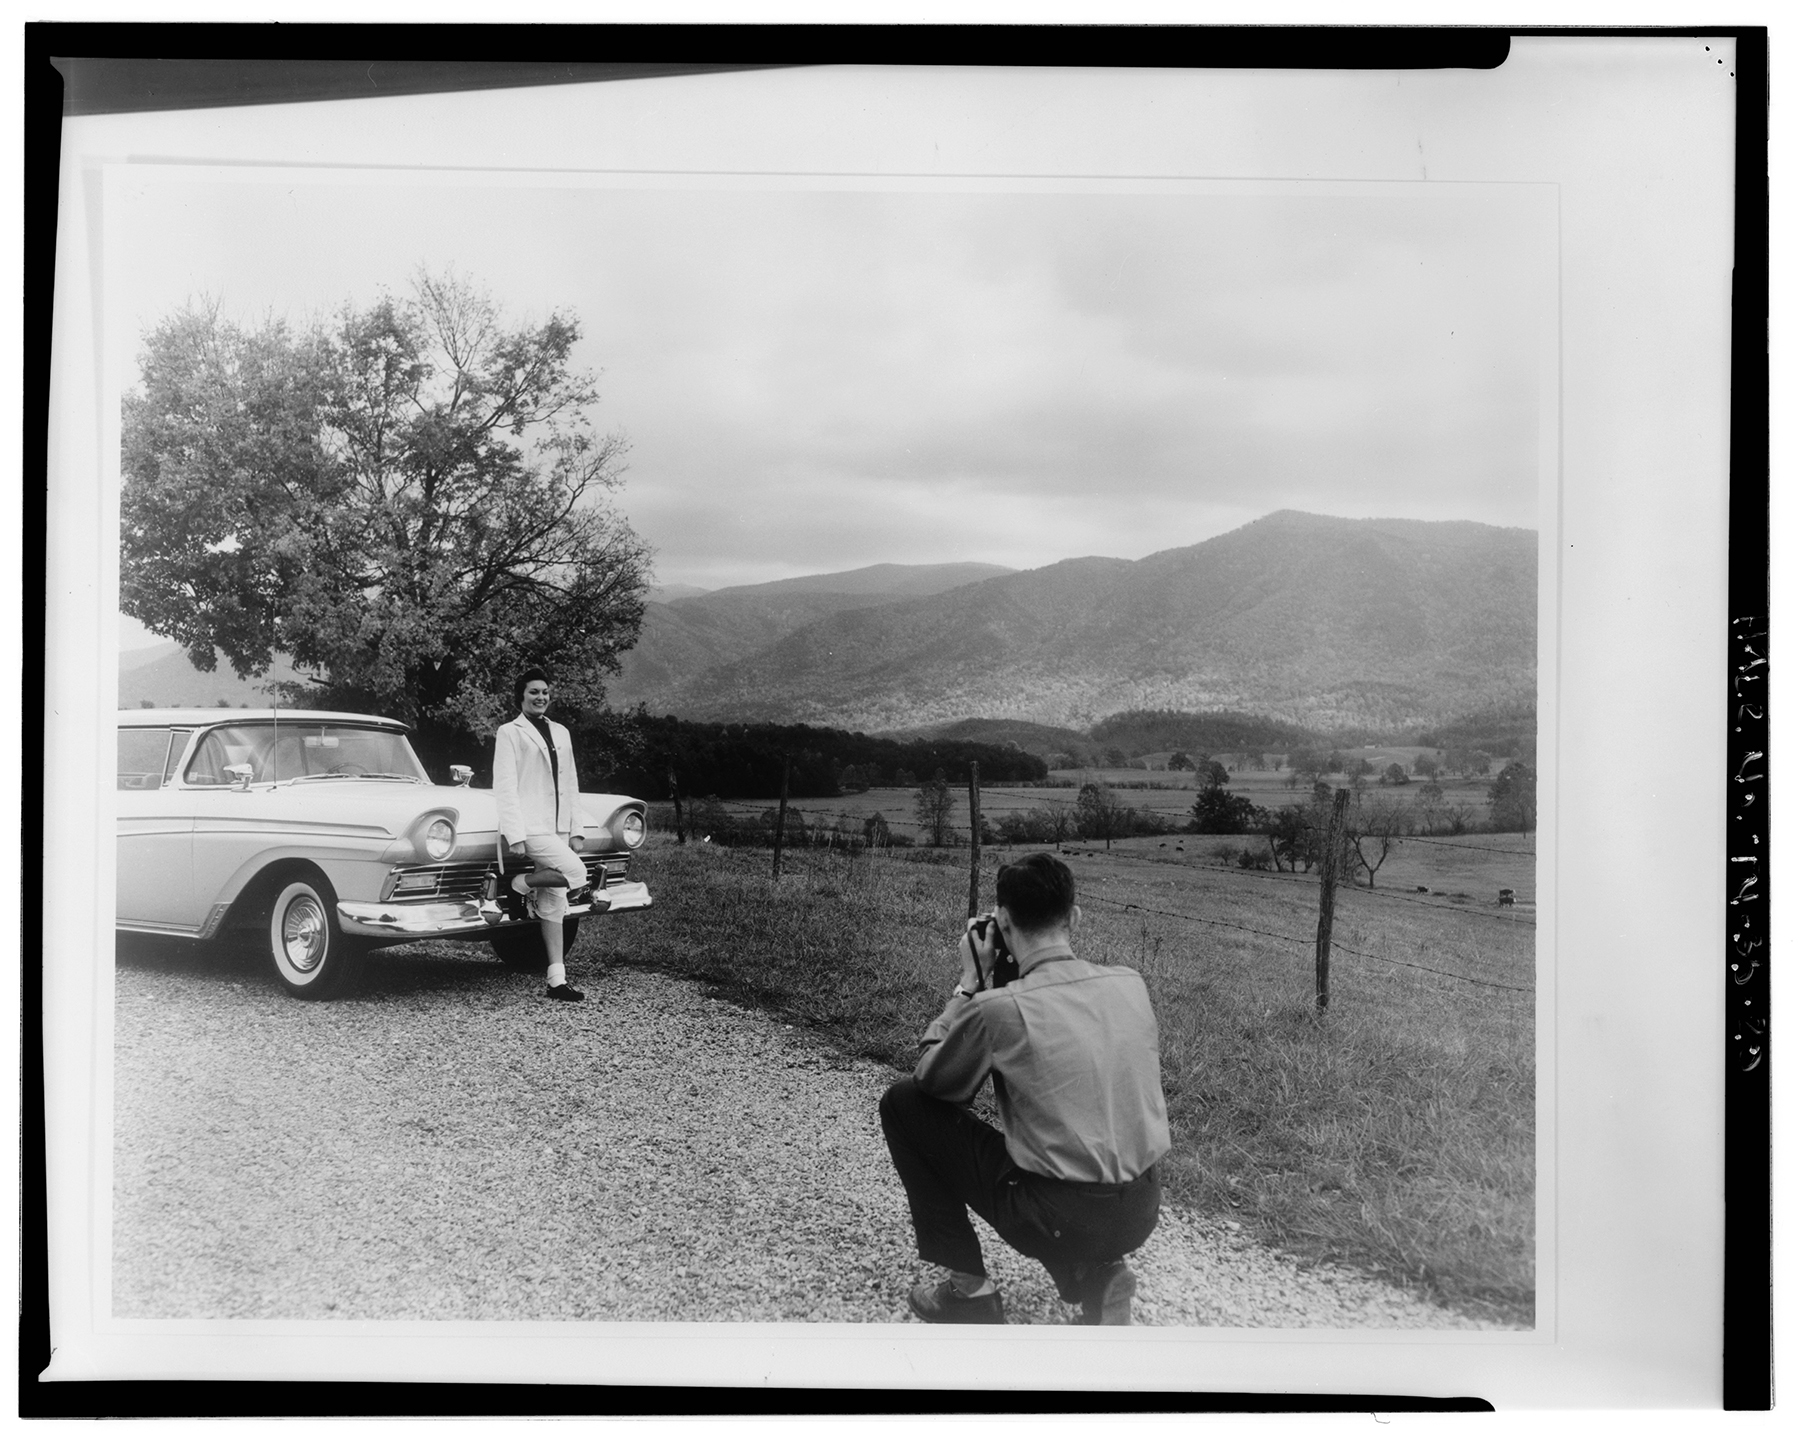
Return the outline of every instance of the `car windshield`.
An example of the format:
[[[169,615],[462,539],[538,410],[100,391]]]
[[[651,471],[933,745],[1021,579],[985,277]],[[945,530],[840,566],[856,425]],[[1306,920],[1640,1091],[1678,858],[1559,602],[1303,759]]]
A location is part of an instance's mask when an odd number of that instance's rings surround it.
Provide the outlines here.
[[[252,783],[340,778],[375,778],[424,783],[428,780],[403,732],[341,724],[282,721],[221,726],[206,733],[186,771],[184,780],[191,785],[231,785],[227,767],[249,765]]]

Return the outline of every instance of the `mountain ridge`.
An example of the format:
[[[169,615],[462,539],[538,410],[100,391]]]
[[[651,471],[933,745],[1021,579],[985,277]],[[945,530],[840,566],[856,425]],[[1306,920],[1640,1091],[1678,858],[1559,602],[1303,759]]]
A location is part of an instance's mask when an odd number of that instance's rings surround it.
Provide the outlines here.
[[[1084,733],[1109,716],[1129,711],[1242,712],[1318,731],[1360,729],[1388,733],[1464,724],[1469,716],[1524,714],[1536,701],[1536,531],[1463,521],[1347,519],[1283,509],[1218,537],[1128,560],[1088,554],[1022,572],[971,561],[929,566],[880,565],[648,601],[641,635],[611,687],[614,703],[693,719],[814,724],[870,732],[938,730],[961,723],[1017,724]],[[177,645],[163,642],[120,653],[120,703],[262,703],[262,686],[289,671],[240,682],[225,666],[210,675],[193,670]]]
[[[871,730],[910,728],[972,717],[1010,719],[1083,730],[1112,712],[1139,709],[1240,709],[1315,728],[1413,729],[1481,709],[1519,703],[1535,695],[1536,533],[1466,521],[1352,520],[1280,510],[1222,536],[1129,561],[1089,555],[930,594],[808,618],[729,661],[669,676],[667,686],[640,698],[684,717],[824,724]]]

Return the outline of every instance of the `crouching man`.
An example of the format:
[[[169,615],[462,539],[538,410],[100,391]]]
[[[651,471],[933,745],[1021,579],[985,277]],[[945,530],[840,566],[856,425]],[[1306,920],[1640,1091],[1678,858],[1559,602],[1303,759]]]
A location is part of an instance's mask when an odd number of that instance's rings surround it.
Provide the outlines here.
[[[889,1088],[879,1106],[886,1141],[909,1202],[920,1258],[951,1271],[942,1283],[917,1285],[909,1296],[913,1312],[929,1323],[1004,1323],[1002,1298],[990,1278],[968,1212],[974,1209],[1010,1246],[1044,1264],[1064,1301],[1081,1304],[1084,1324],[1129,1324],[1136,1281],[1124,1258],[1144,1242],[1157,1222],[1161,1197],[1155,1165],[1171,1147],[1160,1077],[1157,1025],[1143,981],[1134,970],[1084,963],[1071,950],[1071,932],[1079,917],[1071,871],[1050,853],[1039,853],[1000,868],[994,924],[972,921],[959,946],[963,972],[948,1004],[925,1032],[915,1074]],[[997,1132],[964,1108],[991,1074],[1004,1133]],[[999,988],[989,983],[1001,951],[995,932],[1018,965],[1018,978]]]

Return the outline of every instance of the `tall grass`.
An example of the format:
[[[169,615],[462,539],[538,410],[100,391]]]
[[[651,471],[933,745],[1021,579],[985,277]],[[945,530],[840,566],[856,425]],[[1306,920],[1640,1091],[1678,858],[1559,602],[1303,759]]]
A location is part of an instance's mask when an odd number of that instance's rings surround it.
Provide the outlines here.
[[[1282,941],[1311,935],[1308,886],[1258,884],[1223,871],[1097,865],[1078,875],[1084,912],[1076,949],[1087,959],[1136,967],[1144,976],[1158,1014],[1174,1148],[1164,1167],[1171,1196],[1202,1211],[1236,1218],[1260,1238],[1308,1259],[1348,1260],[1495,1323],[1530,1323],[1533,1311],[1533,1020],[1531,995],[1464,983],[1405,964],[1529,988],[1531,927],[1341,891],[1332,1008],[1314,1014],[1310,951]],[[655,843],[642,857],[658,906],[617,937],[631,947],[617,958],[704,979],[723,993],[823,1031],[848,1052],[910,1068],[919,1032],[941,1007],[957,972],[952,949],[967,907],[966,851],[951,865],[928,852],[894,856],[794,853],[780,882],[771,880],[769,855]],[[1143,905],[1204,918],[1207,924],[1146,912]],[[992,855],[982,903],[992,903]]]

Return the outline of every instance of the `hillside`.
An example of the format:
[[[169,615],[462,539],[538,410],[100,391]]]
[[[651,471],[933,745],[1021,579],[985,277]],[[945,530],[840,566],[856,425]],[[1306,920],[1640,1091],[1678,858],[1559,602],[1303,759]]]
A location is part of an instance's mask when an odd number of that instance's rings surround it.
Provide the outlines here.
[[[646,604],[639,644],[621,658],[621,672],[609,687],[613,704],[627,709],[642,701],[655,710],[669,709],[669,699],[689,677],[769,647],[800,628],[844,611],[937,594],[976,581],[1013,572],[1000,566],[974,563],[934,565],[881,564],[851,571],[800,577],[751,586],[737,586]]]
[[[710,668],[667,667],[655,703],[685,717],[827,724],[871,731],[921,727],[974,716],[1085,730],[1110,714],[1128,710],[1240,710],[1311,728],[1418,729],[1470,713],[1528,704],[1535,694],[1536,534],[1466,522],[1344,519],[1283,511],[1199,544],[1128,561],[1087,557],[987,579],[926,597],[836,610]],[[714,598],[707,596],[668,608],[687,610]]]
[[[227,707],[261,707],[271,703],[265,686],[272,681],[295,678],[292,668],[279,658],[266,676],[246,680],[238,678],[221,656],[213,673],[200,672],[189,662],[182,647],[172,641],[120,653],[118,707],[135,709],[150,700],[152,707],[212,707],[223,701]]]
[[[1090,738],[1093,743],[1119,749],[1130,755],[1184,751],[1196,754],[1249,751],[1286,753],[1289,749],[1317,744],[1323,737],[1294,725],[1229,711],[1198,714],[1163,711],[1124,711],[1109,716],[1091,728]]]
[[[1015,747],[1042,758],[1060,753],[1085,758],[1094,748],[1087,734],[1071,729],[1042,725],[1019,720],[970,718],[942,724],[919,726],[887,732],[882,738],[916,738],[974,742]]]

